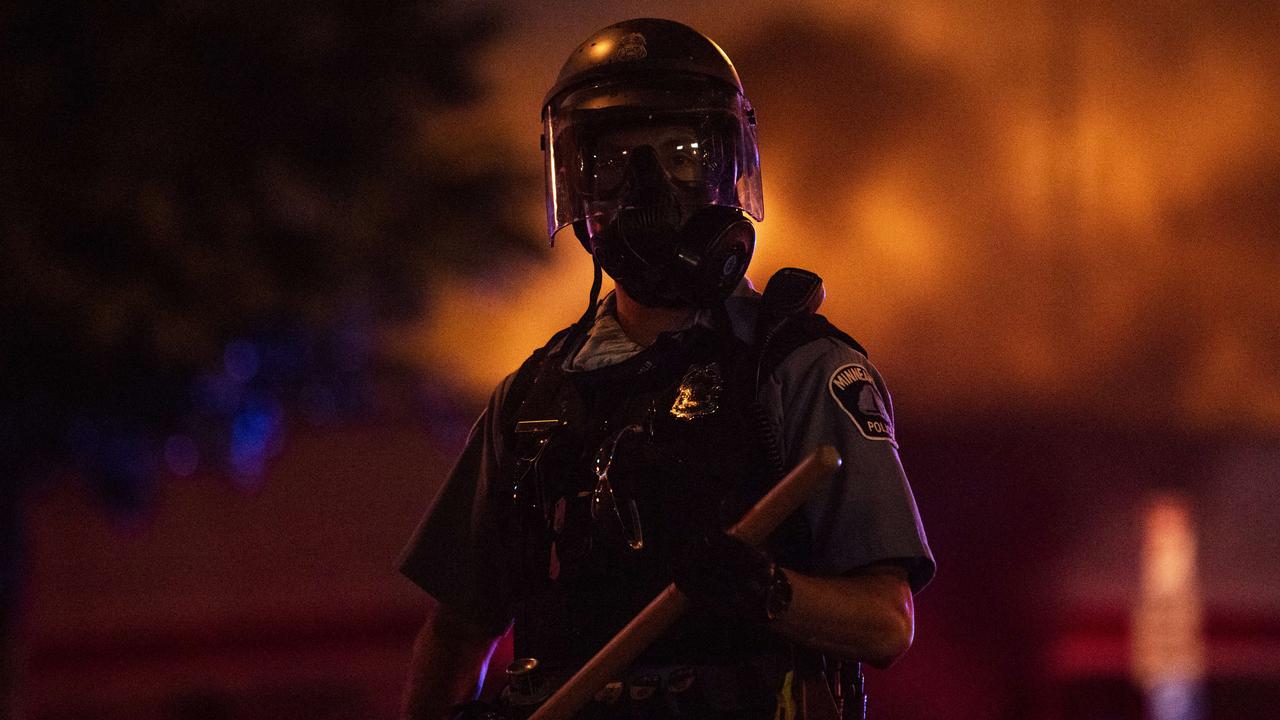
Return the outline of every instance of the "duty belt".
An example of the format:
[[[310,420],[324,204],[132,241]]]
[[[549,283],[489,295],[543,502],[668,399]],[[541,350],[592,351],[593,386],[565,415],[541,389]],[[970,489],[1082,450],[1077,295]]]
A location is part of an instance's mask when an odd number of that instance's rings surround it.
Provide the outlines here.
[[[789,661],[779,657],[761,657],[730,665],[682,665],[634,666],[620,679],[607,683],[588,706],[576,716],[576,720],[609,720],[615,718],[634,720],[680,719],[685,720],[790,718],[794,716],[790,685],[791,671]],[[557,688],[573,676],[570,670],[537,670],[535,661],[520,659],[508,668],[508,683],[499,700],[507,717],[520,718],[529,715]]]

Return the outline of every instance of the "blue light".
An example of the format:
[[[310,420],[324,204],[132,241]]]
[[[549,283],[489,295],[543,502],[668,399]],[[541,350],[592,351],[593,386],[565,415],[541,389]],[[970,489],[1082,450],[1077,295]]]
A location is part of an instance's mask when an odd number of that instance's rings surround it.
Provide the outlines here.
[[[230,447],[230,463],[235,484],[245,490],[255,490],[260,487],[266,460],[273,449],[277,448],[281,430],[282,410],[275,401],[258,398],[246,403],[244,407],[233,419]]]
[[[1204,715],[1204,688],[1201,682],[1189,680],[1173,680],[1162,683],[1150,689],[1147,694],[1148,706],[1148,715],[1154,720],[1200,720]]]

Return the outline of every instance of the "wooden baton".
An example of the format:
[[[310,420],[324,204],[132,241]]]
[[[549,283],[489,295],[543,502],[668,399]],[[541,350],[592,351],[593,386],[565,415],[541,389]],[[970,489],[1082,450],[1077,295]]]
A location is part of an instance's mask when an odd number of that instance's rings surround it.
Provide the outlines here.
[[[537,710],[528,720],[567,720],[584,707],[605,684],[619,676],[643,651],[684,614],[688,607],[689,600],[672,584],[667,587]],[[798,509],[820,483],[828,479],[841,465],[841,458],[833,446],[823,445],[814,450],[794,468],[729,530],[728,534],[757,547],[789,516]]]

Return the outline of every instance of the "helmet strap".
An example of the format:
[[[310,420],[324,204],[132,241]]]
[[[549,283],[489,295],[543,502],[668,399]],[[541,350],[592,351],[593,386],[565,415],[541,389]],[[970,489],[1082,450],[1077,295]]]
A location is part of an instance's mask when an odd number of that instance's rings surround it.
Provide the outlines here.
[[[593,253],[593,278],[588,305],[581,318],[577,321],[576,326],[578,333],[586,332],[594,322],[596,310],[598,304],[600,291],[602,287],[602,270],[600,262]]]

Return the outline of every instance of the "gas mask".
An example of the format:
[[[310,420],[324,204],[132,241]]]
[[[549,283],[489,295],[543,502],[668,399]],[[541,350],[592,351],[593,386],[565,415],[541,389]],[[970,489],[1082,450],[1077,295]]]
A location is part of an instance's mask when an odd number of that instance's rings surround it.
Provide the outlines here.
[[[583,223],[588,246],[602,268],[639,304],[657,307],[708,307],[724,300],[733,291],[745,273],[754,248],[754,228],[739,209],[689,201],[690,186],[698,183],[674,177],[662,160],[673,156],[666,154],[661,160],[653,145],[643,144],[628,149],[623,182],[618,190],[620,201],[616,212]]]

